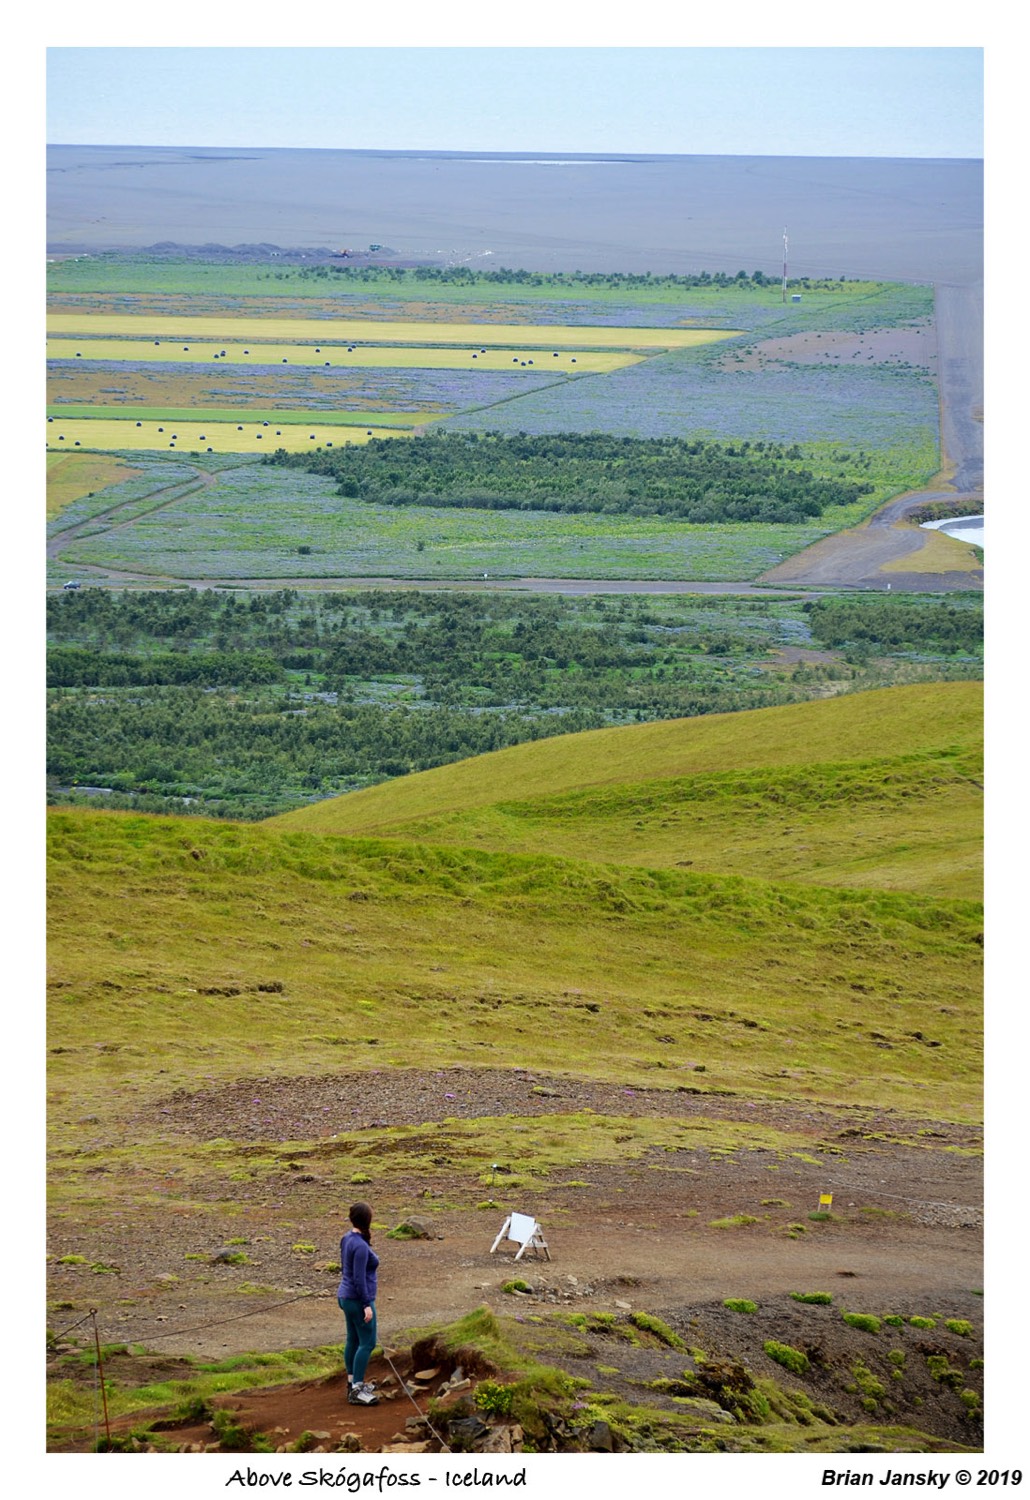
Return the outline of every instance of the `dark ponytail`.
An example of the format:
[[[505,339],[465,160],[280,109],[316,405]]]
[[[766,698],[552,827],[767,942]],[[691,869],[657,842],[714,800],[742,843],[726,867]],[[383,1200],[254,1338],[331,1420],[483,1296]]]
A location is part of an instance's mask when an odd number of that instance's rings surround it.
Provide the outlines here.
[[[371,1231],[372,1212],[370,1206],[362,1201],[351,1206],[349,1213],[350,1222],[358,1231],[367,1243],[371,1245]]]

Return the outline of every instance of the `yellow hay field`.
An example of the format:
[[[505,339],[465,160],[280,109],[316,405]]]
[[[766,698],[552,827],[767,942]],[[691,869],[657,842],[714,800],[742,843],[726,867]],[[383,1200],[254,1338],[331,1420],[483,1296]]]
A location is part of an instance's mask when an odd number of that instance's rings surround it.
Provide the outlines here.
[[[65,453],[58,451],[47,454],[46,487],[46,515],[49,520],[75,500],[112,485],[135,477],[142,472],[116,459],[98,458],[88,454]]]
[[[54,313],[47,317],[47,333],[56,336],[110,337],[127,336],[156,340],[266,340],[317,345],[332,342],[416,345],[431,343],[483,348],[604,349],[659,349],[688,348],[739,336],[735,330],[536,325],[511,325],[344,319],[265,319],[221,317],[215,318],[69,313]]]
[[[265,427],[261,422],[238,424],[219,422],[146,421],[95,419],[62,420],[55,418],[46,422],[47,450],[89,449],[105,451],[146,451],[167,450],[224,453],[258,453],[283,448],[292,451],[366,443],[371,438],[405,437],[411,434],[396,429],[297,424]]]
[[[627,352],[568,350],[542,352],[539,348],[507,347],[500,349],[435,348],[390,345],[380,346],[303,345],[292,343],[167,342],[156,343],[122,339],[48,339],[48,359],[120,361],[262,366],[272,364],[287,364],[300,367],[457,369],[509,371],[533,368],[534,373],[605,373],[640,362],[644,356]]]

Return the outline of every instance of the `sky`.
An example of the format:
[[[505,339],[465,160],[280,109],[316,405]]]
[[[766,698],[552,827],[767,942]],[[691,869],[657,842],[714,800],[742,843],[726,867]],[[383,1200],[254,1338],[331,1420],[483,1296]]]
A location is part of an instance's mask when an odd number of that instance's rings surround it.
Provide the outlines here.
[[[955,157],[983,156],[983,52],[973,46],[600,46],[207,47],[58,45],[47,48],[47,142],[55,144],[87,144],[586,153]]]

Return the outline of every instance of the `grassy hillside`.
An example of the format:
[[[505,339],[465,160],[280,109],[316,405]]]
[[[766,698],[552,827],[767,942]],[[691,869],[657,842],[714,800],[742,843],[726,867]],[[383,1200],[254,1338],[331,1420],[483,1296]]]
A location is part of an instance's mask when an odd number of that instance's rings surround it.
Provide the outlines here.
[[[83,1114],[101,1119],[125,1107],[117,1089],[128,1085],[142,1100],[207,1079],[320,1072],[342,1066],[408,1067],[541,1065],[584,1076],[763,1097],[891,1104],[915,1114],[971,1120],[979,1111],[980,909],[975,903],[869,891],[838,891],[748,879],[592,865],[567,859],[454,850],[204,822],[68,811],[51,814],[50,1031],[55,1097],[54,1126],[79,1165],[82,1141],[63,1127]]]
[[[851,886],[870,886],[978,898],[981,874],[982,685],[973,682],[913,686],[754,711],[604,730],[524,745],[326,801],[272,820],[269,825],[533,853],[559,852],[576,858]]]
[[[415,1209],[446,1225],[443,1246],[389,1244],[393,1296],[447,1297],[455,1277],[489,1274],[485,1216],[516,1200],[563,1238],[559,1286],[586,1280],[588,1255],[626,1218],[634,1234],[618,1253],[618,1293],[624,1273],[692,1338],[768,1374],[767,1338],[809,1341],[813,1321],[789,1299],[795,1276],[820,1286],[834,1265],[871,1279],[917,1255],[926,1292],[884,1291],[861,1310],[965,1318],[981,1274],[961,1206],[962,1230],[928,1229],[925,1215],[976,1202],[976,1135],[982,1113],[981,906],[958,892],[974,886],[977,687],[961,683],[874,693],[739,715],[564,737],[456,765],[260,825],[65,808],[49,814],[49,1155],[51,1316],[62,1323],[97,1305],[106,1337],[143,1339],[210,1320],[218,1335],[246,1314],[301,1319],[298,1287],[332,1305],[333,1262],[341,1201],[367,1192],[385,1229]],[[833,1411],[832,1440],[874,1408],[849,1406],[859,1365],[834,1308],[810,1390]],[[937,1389],[913,1353],[907,1406],[921,1431],[876,1432],[877,1444],[922,1451],[936,1431],[965,1442],[971,1411],[916,1412]],[[636,1360],[616,1334],[602,1353],[604,1393],[626,1401],[625,1422],[656,1422]],[[726,1324],[729,1293],[762,1302],[765,1332],[745,1348]],[[392,836],[347,836],[306,826],[354,804]],[[716,1320],[702,1335],[685,1297],[707,1266]],[[55,1384],[55,1421],[73,1420],[69,1381]],[[829,1183],[842,1208],[804,1213]],[[243,1337],[274,1341],[279,1323],[263,1323]],[[310,1312],[311,1342],[325,1339],[323,1314]],[[724,1252],[719,1237],[740,1232],[748,1243]],[[654,1278],[651,1229],[666,1273]],[[696,865],[672,857],[686,838]]]

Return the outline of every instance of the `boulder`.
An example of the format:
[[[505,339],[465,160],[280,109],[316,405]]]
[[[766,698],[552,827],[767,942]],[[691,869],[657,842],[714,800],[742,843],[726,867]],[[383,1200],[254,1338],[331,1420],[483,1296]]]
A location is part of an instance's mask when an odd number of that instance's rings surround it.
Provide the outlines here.
[[[430,1240],[438,1237],[424,1219],[414,1216],[410,1216],[401,1221],[395,1232],[408,1238]]]

